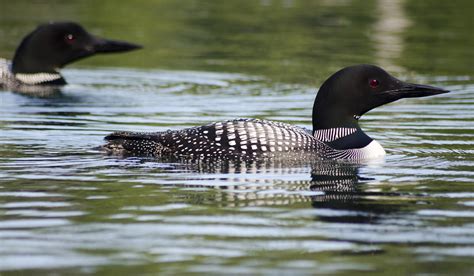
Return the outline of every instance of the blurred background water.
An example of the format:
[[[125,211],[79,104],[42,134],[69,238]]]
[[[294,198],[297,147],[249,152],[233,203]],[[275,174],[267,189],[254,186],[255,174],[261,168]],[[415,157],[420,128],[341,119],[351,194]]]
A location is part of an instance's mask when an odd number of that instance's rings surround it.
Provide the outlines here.
[[[40,23],[53,20],[78,21],[94,34],[145,44],[144,50],[120,55],[98,56],[78,62],[62,71],[70,84],[59,93],[43,97],[0,91],[0,273],[131,273],[135,274],[210,273],[267,273],[330,274],[380,272],[396,274],[472,274],[474,270],[474,69],[473,2],[469,0],[443,1],[268,0],[254,1],[159,0],[151,1],[48,1],[0,0],[0,57],[11,58],[22,37]],[[310,127],[312,104],[319,85],[331,74],[342,67],[359,63],[379,64],[401,79],[445,87],[453,92],[430,98],[404,100],[374,110],[361,119],[362,128],[385,147],[388,154],[384,161],[361,164],[342,162],[305,163],[201,164],[164,163],[151,159],[106,156],[95,150],[106,134],[118,130],[152,131],[181,128],[221,120],[243,117],[270,119]]]

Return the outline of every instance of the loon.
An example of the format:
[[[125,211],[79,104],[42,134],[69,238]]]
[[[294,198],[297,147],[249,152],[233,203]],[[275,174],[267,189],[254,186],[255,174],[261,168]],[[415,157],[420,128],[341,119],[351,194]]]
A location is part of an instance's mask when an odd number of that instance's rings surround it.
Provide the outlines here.
[[[360,117],[373,108],[404,98],[421,97],[450,92],[433,86],[407,83],[397,79],[378,66],[362,64],[347,67],[335,73],[322,84],[314,102],[312,116],[313,131],[311,132],[303,128],[284,123],[257,119],[238,119],[212,123],[207,125],[180,130],[149,133],[125,132],[116,132],[104,137],[107,142],[102,148],[108,153],[113,154],[158,157],[172,157],[205,159],[216,158],[224,159],[243,158],[243,159],[288,157],[297,159],[308,154],[316,155],[324,159],[344,159],[357,160],[375,158],[385,155],[385,151],[381,145],[363,132],[358,122]]]
[[[77,60],[99,53],[104,53],[123,52],[141,48],[142,46],[122,41],[117,41],[96,37],[87,32],[83,27],[76,23],[72,22],[53,22],[40,25],[25,37],[16,50],[13,60],[11,62],[5,59],[0,59],[0,88],[18,91],[26,90],[29,91],[34,91],[34,87],[58,86],[67,84],[65,80],[58,70],[62,67]]]

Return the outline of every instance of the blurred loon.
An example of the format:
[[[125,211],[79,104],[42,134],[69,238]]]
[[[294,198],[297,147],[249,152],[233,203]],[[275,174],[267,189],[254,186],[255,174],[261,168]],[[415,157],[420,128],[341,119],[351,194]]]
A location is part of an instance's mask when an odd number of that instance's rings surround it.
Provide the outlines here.
[[[65,80],[58,70],[60,68],[74,61],[99,53],[104,53],[123,52],[141,48],[140,45],[130,43],[122,41],[117,41],[100,38],[90,34],[82,27],[78,24],[73,22],[54,22],[40,25],[23,39],[16,51],[12,62],[0,58],[0,88],[13,89],[13,90],[35,86],[55,86],[67,84]]]
[[[324,159],[365,159],[383,156],[385,152],[381,145],[363,132],[358,123],[360,117],[373,108],[404,98],[429,96],[449,92],[443,89],[425,85],[411,84],[398,80],[379,67],[372,65],[354,65],[338,71],[323,83],[315,99],[312,116],[313,131],[284,123],[255,119],[238,119],[215,123],[181,130],[150,133],[118,132],[106,136],[107,144],[103,146],[106,151],[113,154],[138,155],[161,157],[174,156],[204,159],[213,158],[231,159],[235,158],[282,157],[301,158],[305,153],[315,154]]]

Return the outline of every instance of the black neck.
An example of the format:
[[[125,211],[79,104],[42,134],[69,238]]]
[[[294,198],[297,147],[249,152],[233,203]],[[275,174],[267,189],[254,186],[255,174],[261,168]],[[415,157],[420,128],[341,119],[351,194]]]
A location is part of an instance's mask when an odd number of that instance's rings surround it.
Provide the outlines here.
[[[14,57],[12,61],[12,71],[14,74],[21,73],[25,74],[42,73],[57,73],[54,67],[50,62],[46,55],[42,54],[42,51],[38,51],[37,47],[32,47],[30,42],[31,38],[31,34],[22,40],[15,53]]]
[[[40,83],[39,85],[51,86],[62,85],[66,85],[67,83],[65,79],[61,76],[61,78],[54,80],[46,82]]]
[[[331,148],[339,150],[354,149],[362,148],[366,146],[371,142],[374,140],[367,135],[359,128],[355,133],[351,134],[330,142],[326,142],[326,144],[330,146]]]
[[[312,118],[313,132],[317,130],[323,129],[338,128],[355,128],[360,129],[358,122],[358,117],[354,114],[352,114],[346,110],[342,110],[335,107],[318,105],[317,106],[316,102],[313,108]]]
[[[323,94],[317,96],[314,103],[312,115],[313,133],[318,130],[337,128],[353,128],[358,129],[353,133],[330,142],[326,142],[326,144],[335,149],[341,150],[348,149],[362,148],[368,145],[373,140],[363,132],[358,123],[359,116],[355,114],[352,109],[354,103],[345,102],[344,99],[339,100],[335,102],[330,98]]]
[[[12,62],[12,72],[15,74],[20,73],[24,74],[45,73],[52,73],[57,74],[58,72],[51,66],[47,66],[41,61],[30,55],[22,55],[17,53]]]

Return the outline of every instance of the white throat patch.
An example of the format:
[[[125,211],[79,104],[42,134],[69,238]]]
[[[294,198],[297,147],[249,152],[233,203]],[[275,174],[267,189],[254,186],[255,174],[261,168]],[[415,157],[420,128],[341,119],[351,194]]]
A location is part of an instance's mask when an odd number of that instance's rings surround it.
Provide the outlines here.
[[[362,148],[358,148],[341,150],[332,150],[326,154],[327,157],[333,159],[347,159],[354,160],[373,159],[383,157],[386,153],[382,146],[376,141],[372,140],[369,144]]]
[[[380,157],[385,156],[386,154],[385,150],[383,148],[377,141],[373,140],[368,145],[363,148],[359,149],[362,151],[363,158],[367,158],[368,159]]]

